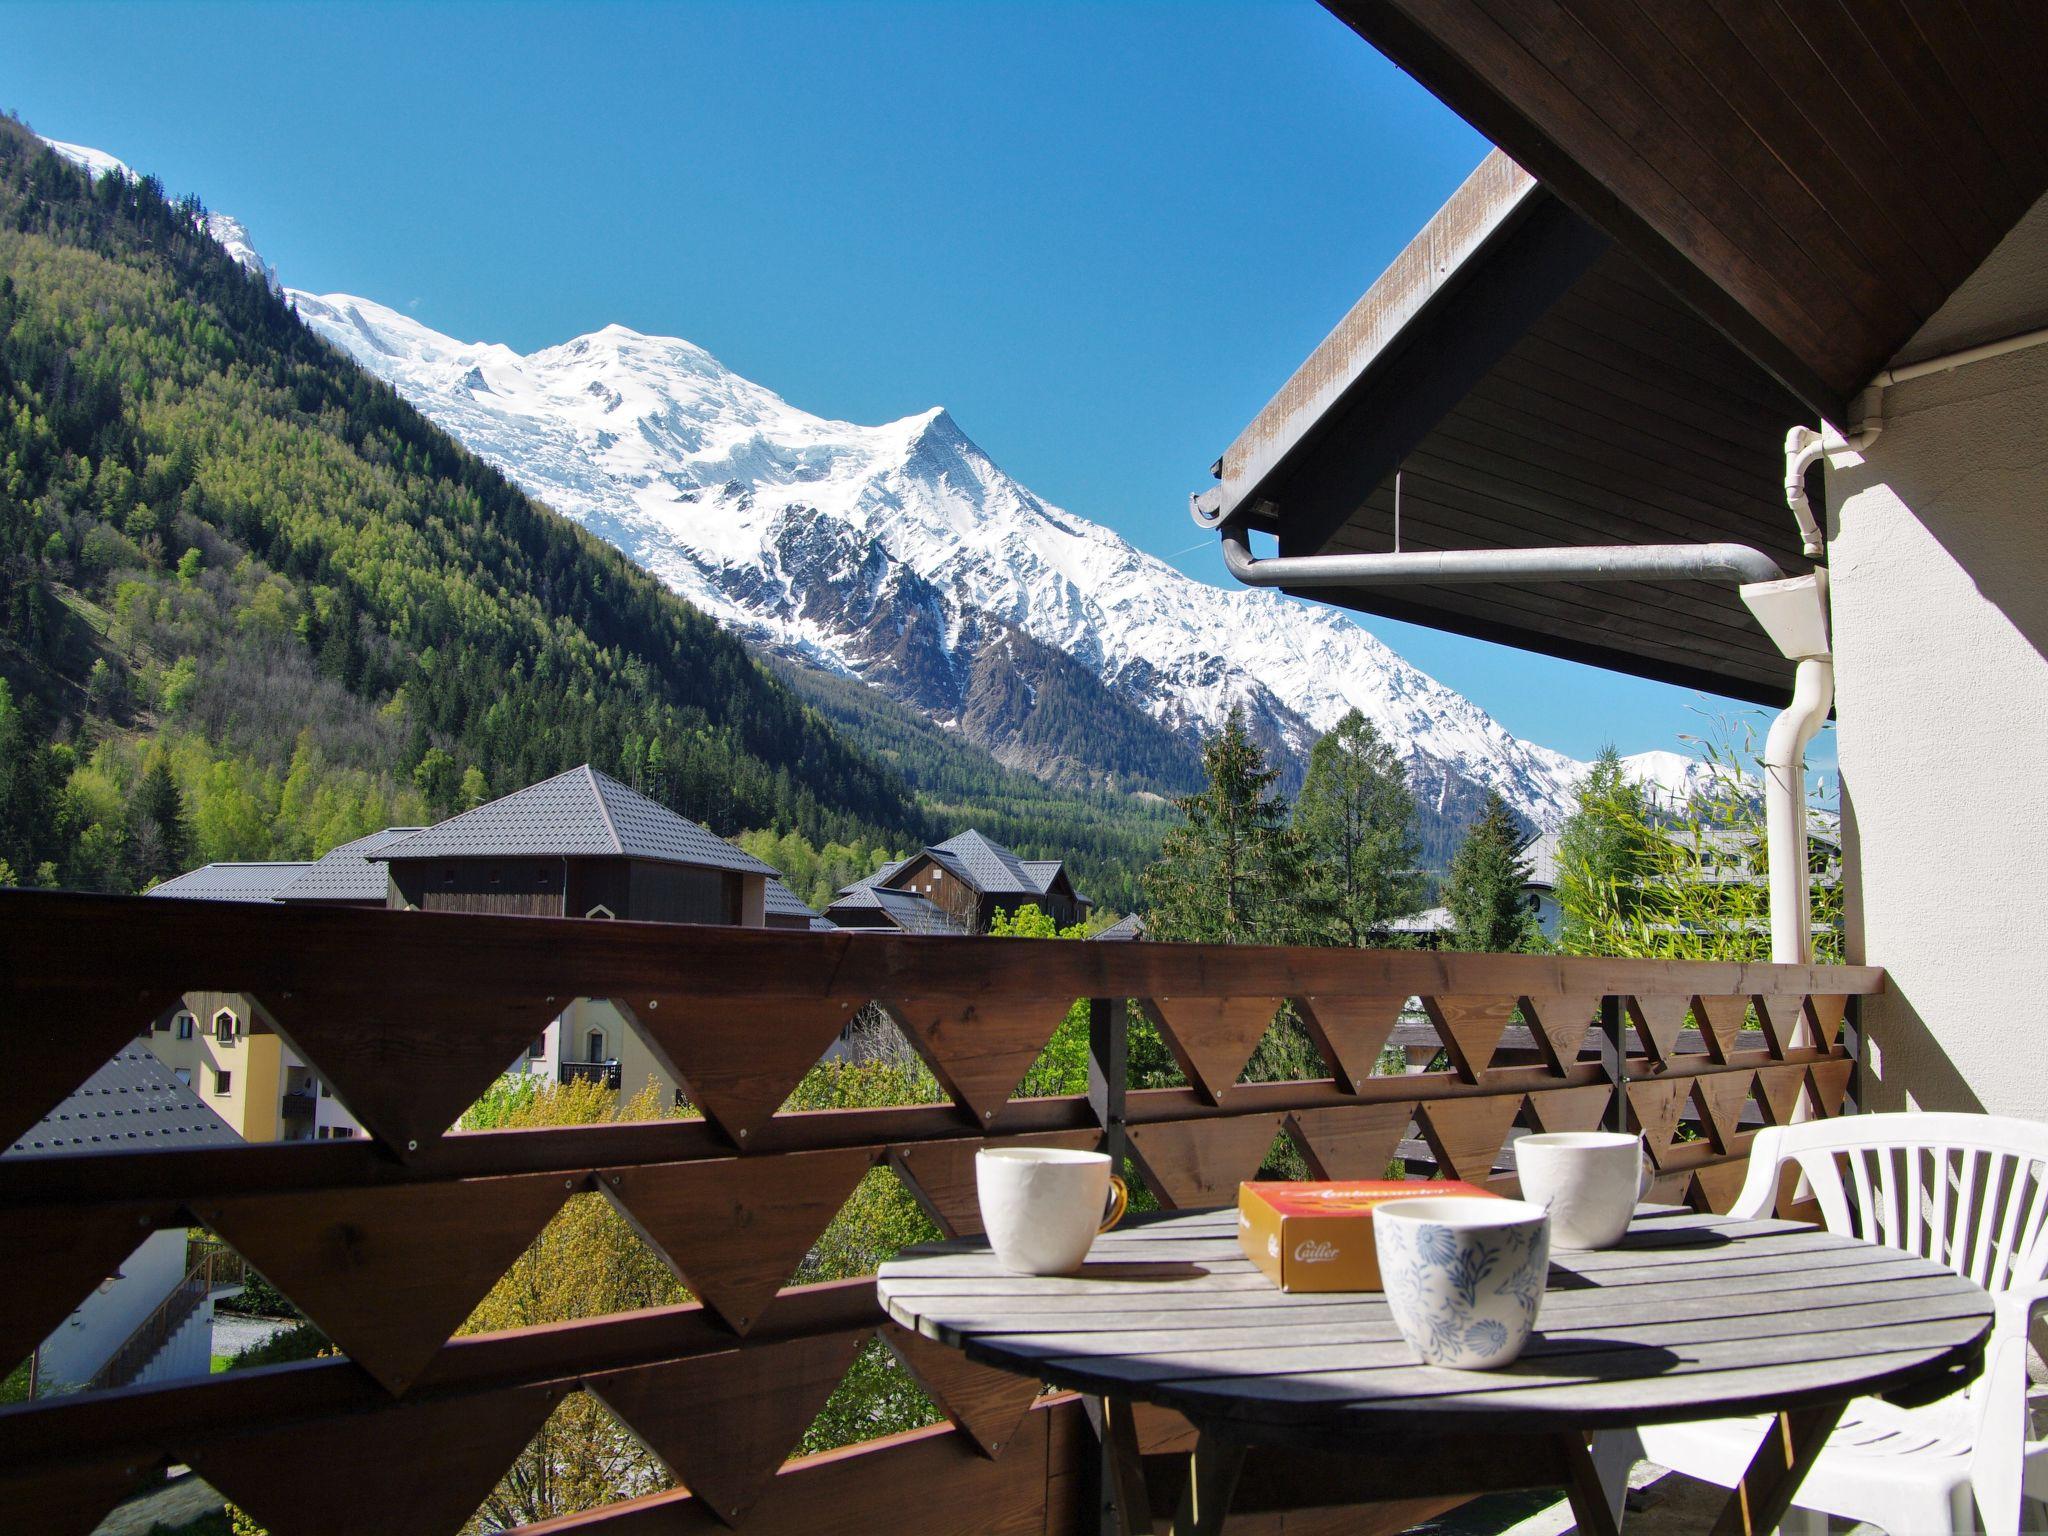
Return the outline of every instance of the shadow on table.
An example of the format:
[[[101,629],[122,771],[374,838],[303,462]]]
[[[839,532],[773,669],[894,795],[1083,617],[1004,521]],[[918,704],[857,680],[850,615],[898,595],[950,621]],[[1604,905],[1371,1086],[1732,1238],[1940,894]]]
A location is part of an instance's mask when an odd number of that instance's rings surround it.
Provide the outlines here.
[[[1643,1379],[1667,1373],[1680,1363],[1680,1356],[1670,1348],[1633,1341],[1576,1333],[1553,1337],[1539,1327],[1533,1332],[1521,1357],[1514,1364],[1498,1370],[1472,1373],[1476,1376],[1517,1377],[1595,1376],[1605,1380]]]
[[[1090,1258],[1074,1276],[1093,1281],[1128,1282],[1189,1281],[1208,1277],[1212,1272],[1209,1266],[1183,1261],[1098,1260]]]

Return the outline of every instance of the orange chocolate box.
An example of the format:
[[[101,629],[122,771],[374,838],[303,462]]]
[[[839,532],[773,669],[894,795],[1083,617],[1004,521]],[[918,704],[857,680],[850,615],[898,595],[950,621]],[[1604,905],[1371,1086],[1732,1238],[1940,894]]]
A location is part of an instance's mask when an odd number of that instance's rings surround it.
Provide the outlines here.
[[[1246,1256],[1284,1292],[1380,1291],[1382,1287],[1372,1221],[1374,1209],[1390,1201],[1430,1197],[1500,1198],[1492,1192],[1465,1181],[1378,1180],[1338,1182],[1245,1182],[1239,1186],[1238,1238]]]

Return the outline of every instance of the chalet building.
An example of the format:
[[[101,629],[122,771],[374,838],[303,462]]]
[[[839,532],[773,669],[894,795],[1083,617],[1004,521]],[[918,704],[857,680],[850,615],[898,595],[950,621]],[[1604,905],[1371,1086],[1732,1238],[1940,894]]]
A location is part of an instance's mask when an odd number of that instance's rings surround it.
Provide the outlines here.
[[[153,897],[796,928],[830,926],[781,883],[773,869],[700,826],[586,764],[429,827],[391,827],[340,846],[314,862],[213,863],[163,883],[149,892]],[[154,1021],[144,1037],[169,1068],[246,1141],[326,1140],[362,1135],[360,1124],[283,1038],[254,999],[235,993],[194,992]],[[564,1081],[591,1079],[632,1094],[652,1083],[665,1103],[674,1097],[676,1082],[615,1007],[605,999],[578,999],[536,1039],[512,1070]]]
[[[91,1293],[38,1345],[30,1360],[29,1396],[136,1385],[209,1374],[214,1302],[240,1286],[240,1266],[215,1245],[191,1241],[183,1223],[155,1231],[110,1269]],[[135,1043],[122,1050],[0,1153],[9,1160],[116,1151],[224,1147],[241,1142],[232,1127],[147,1048]]]
[[[765,926],[766,883],[776,870],[669,809],[586,764],[378,848],[368,856],[390,870],[389,906],[427,910]]]
[[[907,933],[960,935],[987,932],[998,914],[1035,904],[1063,928],[1083,921],[1093,904],[1077,892],[1061,860],[1027,860],[971,829],[885,867],[865,879],[842,888],[825,915],[836,926],[854,929],[882,929]]]

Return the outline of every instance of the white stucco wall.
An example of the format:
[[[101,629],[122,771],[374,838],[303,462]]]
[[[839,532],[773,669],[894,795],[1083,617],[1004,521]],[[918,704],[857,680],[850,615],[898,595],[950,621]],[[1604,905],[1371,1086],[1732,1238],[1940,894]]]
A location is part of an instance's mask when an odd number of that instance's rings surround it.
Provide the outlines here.
[[[1838,678],[1838,743],[1846,821],[1848,958],[1886,967],[1891,991],[1868,1005],[1862,1108],[1965,1109],[2048,1119],[2048,1051],[2040,1046],[2048,953],[2048,464],[2048,346],[1895,387],[1885,394],[1886,429],[1864,460],[1850,454],[1829,471],[1833,616]],[[1906,362],[2048,324],[2048,200],[2043,200],[1901,356]]]
[[[186,1269],[186,1232],[180,1228],[154,1232],[43,1342],[38,1358],[38,1379],[45,1391],[75,1386],[89,1379],[180,1281]]]

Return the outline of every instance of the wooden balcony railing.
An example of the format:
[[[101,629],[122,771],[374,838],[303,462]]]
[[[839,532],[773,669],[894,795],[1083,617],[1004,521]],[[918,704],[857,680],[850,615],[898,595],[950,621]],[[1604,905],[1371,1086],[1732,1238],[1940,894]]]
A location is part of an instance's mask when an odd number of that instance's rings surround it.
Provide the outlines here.
[[[1380,1176],[1399,1147],[1444,1173],[1508,1185],[1515,1127],[1640,1126],[1658,1167],[1657,1196],[1723,1209],[1744,1177],[1744,1109],[1773,1122],[1842,1110],[1854,1066],[1842,1026],[1855,997],[1882,989],[1877,969],[832,934],[0,893],[0,1025],[23,1047],[0,1082],[0,1145],[10,1141],[186,991],[243,992],[367,1127],[373,1139],[0,1160],[0,1355],[18,1361],[153,1227],[203,1221],[292,1299],[347,1356],[0,1409],[0,1478],[43,1530],[83,1530],[156,1465],[186,1461],[279,1536],[340,1530],[455,1532],[566,1394],[587,1389],[669,1466],[681,1486],[547,1524],[546,1530],[1002,1532],[1095,1529],[1097,1454],[1081,1407],[892,1329],[866,1280],[787,1286],[809,1247],[868,1169],[891,1167],[945,1232],[977,1231],[972,1156],[987,1141],[1096,1146],[1127,1153],[1163,1206],[1225,1203],[1285,1133],[1316,1175]],[[705,1118],[454,1134],[448,1128],[553,1016],[575,997],[611,998],[673,1071]],[[675,1267],[696,1303],[453,1338],[477,1302],[572,1194],[595,1191],[610,1199]],[[867,1002],[885,1005],[951,1101],[875,1109],[780,1112],[791,1089]],[[947,1415],[948,1424],[783,1464],[860,1343],[879,1330]],[[1090,1092],[1057,1099],[1010,1096],[1076,998],[1089,1000]],[[1243,1067],[1283,1003],[1292,1004],[1330,1070],[1316,1081],[1240,1083]],[[1420,998],[1447,1067],[1391,1076],[1374,1071],[1409,998]],[[1123,1065],[1133,1008],[1155,1023],[1187,1084],[1131,1089]],[[1164,1416],[1147,1423],[1148,1449],[1168,1446],[1182,1428]],[[1351,1513],[1330,1528],[1374,1530]]]

